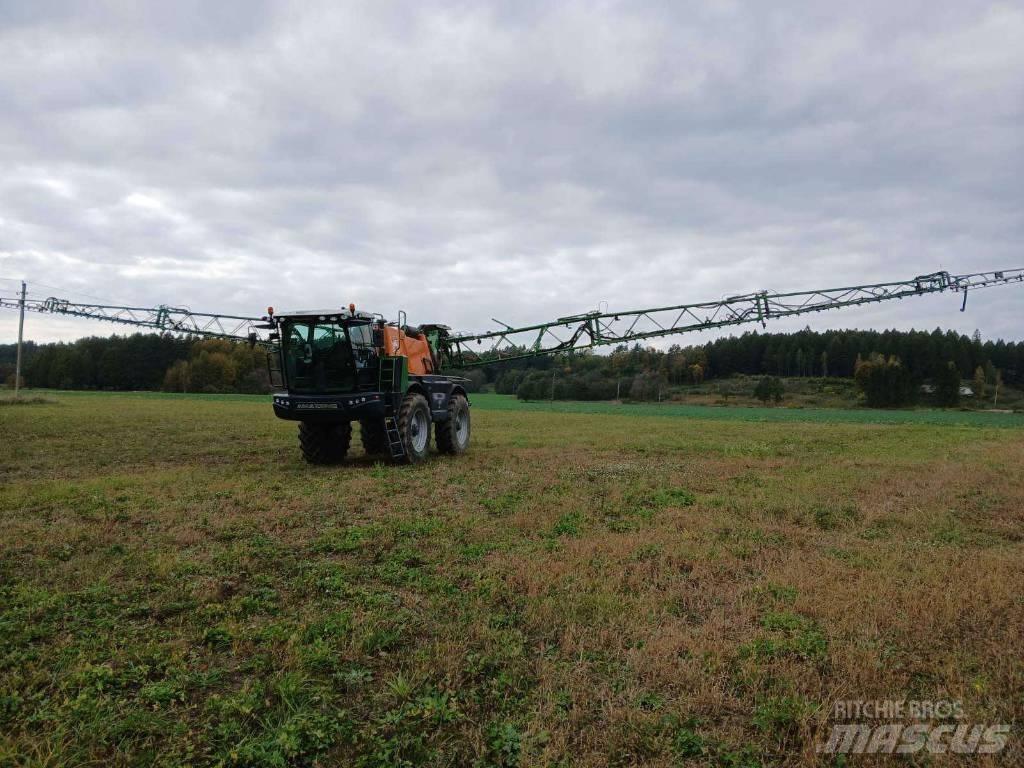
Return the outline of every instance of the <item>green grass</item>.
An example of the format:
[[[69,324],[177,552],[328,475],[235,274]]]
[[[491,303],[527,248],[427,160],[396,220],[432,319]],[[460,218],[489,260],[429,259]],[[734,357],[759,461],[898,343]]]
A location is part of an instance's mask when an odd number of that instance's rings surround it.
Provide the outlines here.
[[[294,424],[274,420],[265,397],[47,393],[55,402],[0,410],[0,765],[679,765],[811,765],[834,699],[960,699],[970,722],[1019,722],[1024,677],[1024,483],[1024,433],[1012,416],[931,412],[822,411],[518,402],[497,396],[475,395],[470,453],[413,468],[382,465],[354,450],[350,464],[332,468],[305,467],[298,456]],[[1021,754],[1016,732],[1004,759]]]
[[[520,401],[512,396],[489,393],[476,393],[470,396],[473,407],[478,410],[597,414],[616,414],[634,417],[643,416],[674,417],[705,421],[803,422],[890,424],[924,424],[1011,428],[1024,428],[1024,413],[1008,413],[977,410],[939,409],[925,408],[887,410],[864,408],[821,408],[781,406],[768,407],[693,405],[670,403],[632,403],[565,401]],[[270,397],[266,395],[217,394],[192,394],[153,392],[114,393],[79,391],[33,390],[51,398],[57,395],[66,398],[122,397],[167,400],[201,400],[237,402],[266,402]]]
[[[471,397],[474,407],[488,410],[539,411],[558,413],[617,414],[632,416],[653,416],[722,421],[851,423],[956,425],[1017,428],[1024,427],[1024,413],[996,413],[980,411],[929,409],[886,410],[863,408],[828,408],[754,407],[685,405],[670,403],[629,403],[564,401],[541,401],[521,402],[509,396],[490,394],[476,394]]]

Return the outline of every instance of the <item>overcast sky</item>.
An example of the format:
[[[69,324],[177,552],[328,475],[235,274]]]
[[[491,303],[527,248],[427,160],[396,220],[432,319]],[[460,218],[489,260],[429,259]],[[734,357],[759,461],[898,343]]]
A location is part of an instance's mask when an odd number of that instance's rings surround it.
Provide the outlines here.
[[[1024,7],[1021,3],[917,2],[482,3],[198,2],[53,3],[0,0],[0,279],[0,292],[9,296],[25,276],[32,295],[251,314],[265,309],[347,305],[472,330],[587,311],[604,301],[613,309],[703,300],[760,289],[793,290],[902,278],[943,268],[955,272],[1024,266]],[[820,315],[774,327],[979,328],[986,337],[1024,338],[1024,286],[978,292],[961,316],[958,296],[945,295]],[[26,336],[42,340],[111,333],[113,326],[29,315]],[[0,341],[16,335],[16,313],[0,311]]]

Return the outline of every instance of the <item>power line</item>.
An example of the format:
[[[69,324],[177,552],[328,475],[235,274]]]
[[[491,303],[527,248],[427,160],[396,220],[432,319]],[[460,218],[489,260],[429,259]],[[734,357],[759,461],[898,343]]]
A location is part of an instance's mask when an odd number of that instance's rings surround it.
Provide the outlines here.
[[[67,287],[57,286],[37,281],[30,280],[26,281],[31,285],[38,286],[51,289],[60,293],[68,295],[76,295],[92,299],[104,303],[116,303],[107,297],[100,297],[86,292],[79,289],[72,289]]]

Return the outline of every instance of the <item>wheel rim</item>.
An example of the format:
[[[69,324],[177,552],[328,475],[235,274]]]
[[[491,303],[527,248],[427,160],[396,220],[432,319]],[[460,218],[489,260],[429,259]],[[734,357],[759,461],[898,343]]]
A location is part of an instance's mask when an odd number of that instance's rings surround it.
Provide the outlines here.
[[[457,442],[460,446],[464,446],[468,440],[469,434],[469,418],[468,414],[464,409],[460,409],[455,415],[455,434]]]
[[[413,451],[417,453],[422,453],[426,448],[429,437],[429,425],[426,414],[421,408],[412,414],[410,421],[410,441]]]

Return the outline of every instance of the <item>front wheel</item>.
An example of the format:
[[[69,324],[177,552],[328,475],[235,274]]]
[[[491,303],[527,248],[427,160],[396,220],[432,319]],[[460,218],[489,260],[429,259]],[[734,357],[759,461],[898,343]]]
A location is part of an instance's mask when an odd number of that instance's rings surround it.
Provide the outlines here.
[[[409,393],[405,397],[400,408],[397,425],[404,451],[404,462],[414,464],[427,460],[430,436],[431,415],[427,401],[422,395],[415,393]]]
[[[299,425],[299,439],[304,459],[310,464],[333,464],[340,463],[345,457],[350,446],[352,429],[350,422],[332,423],[316,423],[302,421]]]
[[[381,419],[365,419],[360,422],[360,432],[362,445],[367,455],[376,456],[388,453],[389,447],[388,439],[384,421]]]
[[[464,453],[468,447],[470,438],[470,411],[468,402],[465,396],[461,394],[453,394],[449,400],[447,420],[436,425],[435,430],[435,438],[440,452],[453,455]]]

